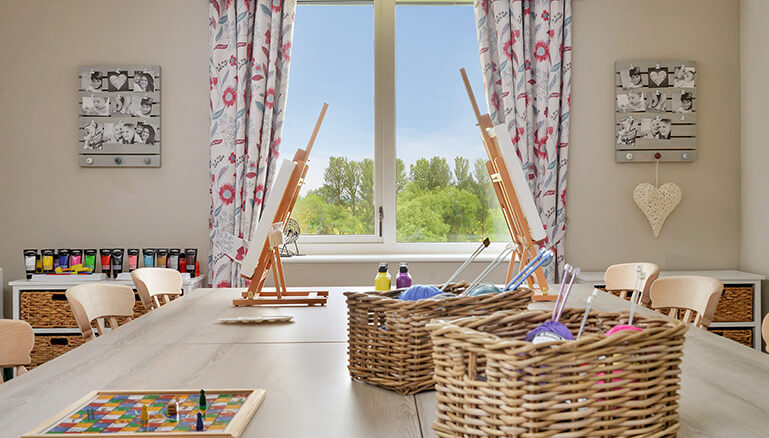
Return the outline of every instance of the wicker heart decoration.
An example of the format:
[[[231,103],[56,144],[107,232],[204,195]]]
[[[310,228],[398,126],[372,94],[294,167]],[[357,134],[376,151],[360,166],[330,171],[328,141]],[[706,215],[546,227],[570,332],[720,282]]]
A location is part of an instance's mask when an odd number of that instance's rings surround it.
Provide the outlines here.
[[[679,186],[673,183],[666,183],[658,188],[649,183],[641,183],[633,190],[633,199],[637,205],[648,219],[655,237],[658,238],[662,227],[669,214],[673,211],[680,202],[682,198],[682,192]]]

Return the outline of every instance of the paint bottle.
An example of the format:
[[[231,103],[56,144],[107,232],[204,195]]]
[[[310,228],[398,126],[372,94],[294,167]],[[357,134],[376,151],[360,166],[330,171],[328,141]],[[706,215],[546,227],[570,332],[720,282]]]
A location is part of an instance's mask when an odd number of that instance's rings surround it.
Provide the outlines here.
[[[167,249],[160,248],[156,249],[156,255],[155,266],[158,267],[165,268],[167,264],[168,249]]]
[[[128,272],[131,272],[137,269],[138,267],[139,249],[135,248],[129,248],[127,251],[128,268]]]
[[[378,273],[375,279],[375,291],[389,291],[391,287],[391,277],[388,271],[388,263],[381,263],[379,266]]]
[[[112,271],[114,278],[117,278],[117,275],[123,271],[123,262],[124,250],[121,248],[116,248],[112,250],[112,261],[111,265],[112,267]]]
[[[58,266],[62,268],[63,269],[67,269],[70,267],[69,258],[70,254],[69,249],[59,249],[58,252]]]
[[[43,272],[47,274],[54,272],[54,249],[42,249],[42,260]]]
[[[36,256],[36,264],[35,273],[37,274],[41,274],[43,273],[42,260],[40,253],[39,252]]]
[[[38,253],[36,249],[24,249],[23,251],[25,267],[26,275],[26,279],[31,279],[33,274],[35,273],[36,267],[36,261]]]
[[[143,251],[143,266],[146,267],[155,267],[155,249],[151,248],[144,248]]]
[[[70,252],[70,266],[82,265],[83,261],[82,262],[83,251],[79,249],[71,249]]]
[[[198,248],[185,248],[186,262],[186,272],[189,272],[192,277],[196,276],[195,272],[197,264],[197,258]]]
[[[112,249],[104,248],[99,251],[100,253],[101,271],[106,274],[107,278],[111,278],[111,259]]]
[[[92,273],[96,271],[96,263],[97,249],[85,249],[84,252],[83,263],[84,267],[90,269]]]
[[[399,274],[396,280],[396,289],[409,288],[412,284],[412,279],[408,271],[408,263],[401,263],[399,267]]]

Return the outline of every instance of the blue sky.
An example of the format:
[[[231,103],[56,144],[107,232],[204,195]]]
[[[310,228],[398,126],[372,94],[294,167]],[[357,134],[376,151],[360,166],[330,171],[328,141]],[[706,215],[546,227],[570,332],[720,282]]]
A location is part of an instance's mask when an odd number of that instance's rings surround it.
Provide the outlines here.
[[[373,51],[374,37],[373,7],[369,5],[298,5],[293,42],[287,109],[281,149],[284,156],[291,156],[296,148],[305,146],[323,101],[328,102],[330,107],[311,155],[311,164],[304,191],[322,185],[322,173],[330,156],[346,156],[352,159],[373,158],[374,136],[374,68]],[[404,6],[396,6],[396,80],[397,154],[408,164],[421,157],[444,156],[453,164],[454,156],[459,155],[472,159],[486,157],[458,69],[463,67],[467,69],[483,113],[487,110],[483,96],[473,10],[471,6]]]

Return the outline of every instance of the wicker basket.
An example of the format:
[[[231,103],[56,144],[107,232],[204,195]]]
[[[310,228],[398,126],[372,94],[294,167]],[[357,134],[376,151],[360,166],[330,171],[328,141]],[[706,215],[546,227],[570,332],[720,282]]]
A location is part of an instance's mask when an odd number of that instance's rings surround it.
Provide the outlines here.
[[[437,416],[432,428],[441,437],[467,436],[588,437],[644,436],[651,437],[675,436],[679,428],[678,409],[681,358],[688,324],[678,321],[637,316],[633,325],[644,328],[643,332],[623,331],[607,337],[603,334],[618,323],[627,323],[627,313],[591,313],[582,338],[578,341],[538,344],[522,341],[526,334],[551,317],[551,311],[528,311],[524,312],[500,312],[484,317],[458,319],[450,322],[436,321],[428,325],[434,346]],[[561,320],[573,333],[577,333],[584,310],[566,309]]]
[[[717,307],[713,317],[713,322],[749,322],[753,321],[754,291],[752,285],[732,285],[725,286]]]
[[[524,310],[531,301],[532,292],[526,288],[514,291],[470,297],[458,297],[439,300],[402,301],[395,298],[403,291],[361,293],[357,292],[346,292],[348,311],[348,336],[349,372],[352,378],[380,386],[404,394],[411,394],[434,388],[433,373],[432,348],[429,332],[425,326],[431,319],[483,315],[502,310]],[[459,294],[468,285],[462,283],[446,290]]]
[[[25,290],[20,292],[20,313],[21,319],[27,321],[33,328],[73,328],[77,329],[78,326],[72,313],[64,291],[29,291]],[[134,318],[144,315],[148,311],[142,306],[139,294],[135,294]]]
[[[36,334],[33,348],[31,353],[32,363],[26,367],[30,369],[38,366],[59,356],[83,344],[85,340],[82,335],[78,334],[68,335],[58,335]]]
[[[711,332],[735,341],[752,348],[753,346],[753,330],[749,328],[745,329],[739,328],[740,329],[727,328],[723,329],[709,328],[708,330]]]

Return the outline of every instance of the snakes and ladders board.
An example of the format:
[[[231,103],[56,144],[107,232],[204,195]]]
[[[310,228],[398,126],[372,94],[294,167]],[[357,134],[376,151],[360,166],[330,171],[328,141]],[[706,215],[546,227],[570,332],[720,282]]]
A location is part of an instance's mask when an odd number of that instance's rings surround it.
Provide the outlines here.
[[[132,391],[93,391],[41,425],[23,436],[27,438],[38,437],[171,437],[209,437],[238,438],[265,397],[265,391],[261,389],[231,390],[206,390],[206,409],[200,410],[200,390]],[[177,415],[168,416],[167,406],[174,399],[178,405]],[[204,430],[196,431],[197,413],[203,414]],[[141,417],[142,405],[147,407],[148,421],[143,423]]]

